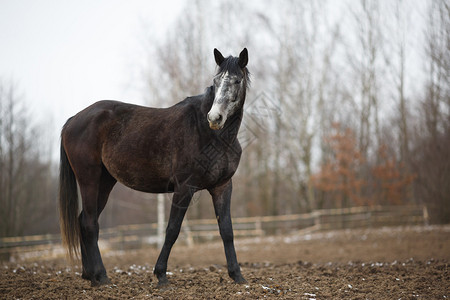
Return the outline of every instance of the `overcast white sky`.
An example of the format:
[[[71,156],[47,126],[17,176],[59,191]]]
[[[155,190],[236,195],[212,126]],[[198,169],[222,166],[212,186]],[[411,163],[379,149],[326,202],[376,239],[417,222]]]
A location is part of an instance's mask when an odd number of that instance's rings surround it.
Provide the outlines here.
[[[0,80],[14,83],[23,100],[31,104],[30,111],[40,119],[51,119],[55,136],[67,118],[97,100],[106,99],[114,99],[136,103],[142,103],[141,82],[136,78],[143,67],[144,56],[143,49],[146,34],[162,35],[178,15],[185,0],[173,0],[157,1],[135,0],[124,1],[114,0],[84,0],[72,1],[42,0],[38,1],[26,0],[0,0]]]

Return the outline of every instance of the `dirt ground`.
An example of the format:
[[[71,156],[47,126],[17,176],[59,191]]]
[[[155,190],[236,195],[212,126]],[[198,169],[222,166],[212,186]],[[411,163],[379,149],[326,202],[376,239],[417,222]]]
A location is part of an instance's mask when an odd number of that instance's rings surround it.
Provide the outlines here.
[[[81,268],[77,265],[71,266],[62,258],[29,258],[25,260],[19,258],[14,262],[2,262],[0,276],[0,299],[235,299],[262,299],[267,298],[300,299],[450,299],[450,226],[440,226],[345,230],[309,233],[296,233],[280,236],[236,240],[236,248],[243,274],[249,283],[241,285],[233,284],[227,274],[223,249],[220,242],[199,245],[189,248],[181,243],[176,244],[169,260],[168,275],[171,285],[163,289],[156,288],[157,280],[151,273],[159,251],[153,248],[123,251],[112,251],[102,250],[105,264],[112,284],[100,287],[91,287],[89,282],[81,279]]]

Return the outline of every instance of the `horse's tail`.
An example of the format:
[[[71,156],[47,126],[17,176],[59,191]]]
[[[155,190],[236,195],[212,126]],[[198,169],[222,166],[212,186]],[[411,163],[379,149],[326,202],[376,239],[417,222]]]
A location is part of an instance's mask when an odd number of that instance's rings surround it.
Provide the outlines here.
[[[60,227],[63,245],[67,250],[68,256],[70,260],[79,259],[80,231],[78,216],[78,196],[77,185],[75,175],[70,164],[65,150],[61,141],[60,164],[59,193]]]

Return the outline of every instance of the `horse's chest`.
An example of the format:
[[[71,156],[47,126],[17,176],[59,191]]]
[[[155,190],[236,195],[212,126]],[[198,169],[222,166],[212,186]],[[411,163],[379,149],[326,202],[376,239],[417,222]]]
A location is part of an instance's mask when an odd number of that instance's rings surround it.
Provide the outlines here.
[[[223,148],[219,148],[216,144],[211,143],[205,147],[200,151],[200,155],[197,156],[195,160],[196,169],[199,170],[203,177],[212,181],[216,181],[223,178],[230,178],[235,172],[237,168],[239,162],[240,156],[240,151],[233,151],[233,147]]]

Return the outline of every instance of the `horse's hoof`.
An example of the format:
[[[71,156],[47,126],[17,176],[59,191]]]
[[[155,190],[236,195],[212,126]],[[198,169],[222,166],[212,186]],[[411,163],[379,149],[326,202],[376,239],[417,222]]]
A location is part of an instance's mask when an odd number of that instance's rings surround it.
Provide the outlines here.
[[[247,282],[243,276],[241,275],[239,276],[237,276],[234,280],[236,284],[246,284]]]
[[[163,278],[158,278],[158,287],[162,287],[166,286],[170,284],[167,278],[165,277],[161,277]]]
[[[92,273],[90,274],[85,271],[83,267],[81,278],[82,276],[82,280],[83,279],[91,281],[95,278],[93,274]]]
[[[101,277],[97,280],[98,279],[91,280],[91,287],[98,287],[98,286],[111,284],[111,283],[110,279],[106,276],[102,277]]]
[[[87,275],[84,271],[81,276],[82,278],[83,279],[91,281],[92,277]]]
[[[163,288],[168,286],[169,284],[169,282],[167,278],[165,270],[164,272],[156,272],[156,269],[154,272],[154,276],[157,277],[158,281],[157,288]]]
[[[160,280],[157,285],[157,289],[164,290],[170,289],[171,288],[170,283],[167,279],[163,280]]]

